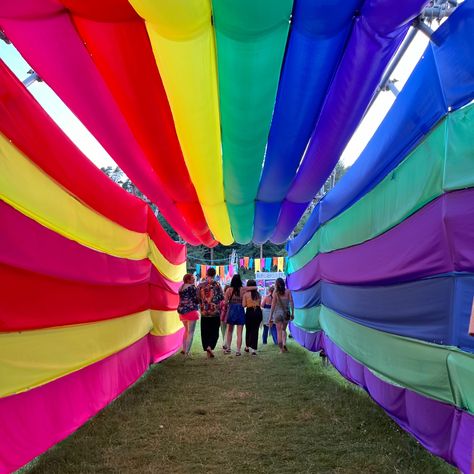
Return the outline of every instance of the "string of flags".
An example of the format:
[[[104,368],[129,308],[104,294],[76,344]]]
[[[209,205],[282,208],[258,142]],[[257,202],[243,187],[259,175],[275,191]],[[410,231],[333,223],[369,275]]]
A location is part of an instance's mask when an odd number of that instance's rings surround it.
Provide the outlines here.
[[[271,257],[261,258],[241,257],[238,265],[231,264],[227,265],[214,265],[196,264],[195,274],[200,276],[201,278],[205,278],[208,268],[213,267],[221,280],[226,280],[230,278],[235,274],[238,273],[239,268],[252,269],[256,272],[271,271],[274,269],[279,272],[283,272],[288,262],[288,257]]]

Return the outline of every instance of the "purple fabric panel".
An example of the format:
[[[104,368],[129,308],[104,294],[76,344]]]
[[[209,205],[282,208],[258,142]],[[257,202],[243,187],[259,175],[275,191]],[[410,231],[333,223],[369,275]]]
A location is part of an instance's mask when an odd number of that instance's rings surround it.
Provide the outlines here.
[[[427,0],[404,0],[395,4],[390,0],[372,0],[365,3],[360,17],[356,19],[354,27],[343,57],[333,80],[319,119],[311,137],[300,167],[288,193],[286,199],[291,202],[308,204],[322,186],[336,164],[346,145],[362,118],[387,65],[406,34],[410,20],[419,14]],[[304,211],[286,206],[281,212],[277,227],[271,239],[274,242],[281,242],[287,239],[292,229],[289,224],[298,221]]]
[[[319,254],[305,266],[287,277],[288,287],[293,290],[303,290],[313,285],[320,280],[342,284],[372,284],[393,283],[411,280],[454,271],[474,271],[474,265],[474,188],[442,195],[392,229],[377,237],[361,244],[327,253]]]
[[[308,349],[314,351],[324,350],[335,367],[345,378],[365,389],[374,400],[405,430],[417,439],[426,449],[456,466],[464,473],[469,473],[472,465],[474,440],[474,416],[460,410],[453,406],[426,397],[404,388],[395,386],[383,381],[368,369],[346,354],[321,331],[316,333],[309,333],[290,322],[291,333],[296,341]]]

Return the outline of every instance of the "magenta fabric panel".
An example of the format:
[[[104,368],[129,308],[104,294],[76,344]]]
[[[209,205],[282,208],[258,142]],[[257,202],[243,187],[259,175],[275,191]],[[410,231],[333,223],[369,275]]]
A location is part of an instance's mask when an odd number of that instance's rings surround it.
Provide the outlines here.
[[[305,266],[287,277],[288,287],[293,290],[300,290],[308,288],[320,280],[342,284],[383,284],[401,282],[449,272],[462,271],[473,271],[474,251],[474,190],[469,189],[445,194],[430,203],[389,231],[371,240],[358,245],[326,253],[319,254]]]
[[[8,473],[16,470],[71,434],[137,380],[148,368],[150,361],[148,335],[127,348],[105,359],[85,368],[42,386],[20,394],[0,399],[0,474]]]
[[[331,84],[317,123],[309,141],[297,173],[287,194],[286,201],[300,206],[285,205],[282,209],[277,226],[271,238],[274,243],[285,242],[309,203],[322,186],[331,172],[363,116],[390,60],[404,38],[412,20],[420,13],[427,0],[402,0],[396,3],[391,0],[366,0],[363,5],[360,16],[355,20],[353,29],[342,58]]]
[[[165,336],[155,336],[151,334],[148,335],[148,340],[150,351],[151,363],[156,363],[161,361],[167,358],[175,353],[182,343],[184,329],[180,329],[180,330],[173,334]]]
[[[406,431],[416,438],[426,449],[462,470],[465,473],[469,473],[473,462],[474,430],[474,416],[455,407],[426,397],[404,388],[392,385],[382,380],[361,364],[346,354],[321,331],[310,333],[290,323],[291,333],[297,342],[311,351],[318,351],[323,349],[336,369],[340,372],[343,377],[365,389],[369,394],[387,413],[398,424]]]
[[[0,263],[5,264],[47,276],[72,281],[92,284],[111,285],[125,285],[147,283],[150,278],[152,264],[149,259],[137,260],[131,260],[115,257],[83,246],[60,235],[22,214],[4,202],[0,200],[0,220],[2,227],[0,234]]]
[[[202,242],[191,232],[172,201],[162,190],[162,184],[138,144],[77,32],[69,15],[62,5],[54,0],[17,0],[13,2],[0,0],[0,27],[27,61],[39,75],[58,95],[99,141],[132,181],[136,183],[142,192],[155,202],[166,219],[185,240],[194,245]]]
[[[0,399],[0,474],[5,474],[16,470],[71,434],[106,406],[143,375],[151,363],[160,361],[173,354],[179,347],[182,340],[182,329],[175,334],[167,336],[154,336],[148,335],[125,349],[101,361],[42,386],[23,393]]]

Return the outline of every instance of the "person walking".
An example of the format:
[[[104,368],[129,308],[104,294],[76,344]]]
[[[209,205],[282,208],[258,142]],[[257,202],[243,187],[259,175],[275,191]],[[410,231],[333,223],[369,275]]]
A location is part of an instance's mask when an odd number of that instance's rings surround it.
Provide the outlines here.
[[[259,327],[262,321],[261,296],[257,289],[246,292],[243,296],[243,300],[242,304],[245,309],[245,321],[246,333],[245,337],[246,343],[245,351],[248,352],[250,351],[252,355],[257,355]],[[256,281],[250,279],[247,283],[247,287],[256,287]]]
[[[269,325],[270,314],[272,301],[273,300],[274,286],[270,286],[267,294],[263,300],[262,305],[263,329],[262,338],[262,342],[264,345],[267,344],[268,338],[268,334],[270,331],[274,344],[276,345],[278,344],[277,333],[277,329],[275,324]]]
[[[272,302],[269,323],[275,322],[277,329],[278,344],[280,348],[280,352],[288,352],[286,345],[286,329],[289,321],[294,319],[294,306],[292,296],[290,290],[286,289],[284,280],[282,278],[278,278],[275,283],[275,289]]]
[[[240,356],[241,354],[242,337],[243,327],[245,323],[245,313],[242,304],[243,296],[246,291],[257,290],[257,287],[249,287],[243,288],[242,280],[239,274],[235,274],[232,278],[230,285],[225,294],[225,300],[228,305],[226,343],[225,354],[230,354],[234,327],[235,325],[237,328],[237,347],[236,356]]]
[[[222,289],[219,283],[215,281],[216,270],[212,267],[208,267],[206,274],[206,280],[198,286],[198,296],[200,301],[201,317],[201,338],[203,350],[207,352],[207,357],[211,358],[215,357],[213,351],[217,343],[219,337],[220,319],[220,303],[224,297]]]
[[[183,323],[184,329],[181,353],[188,357],[193,340],[196,323],[199,318],[199,311],[198,313],[199,303],[197,293],[197,289],[195,285],[195,277],[191,274],[186,274],[183,278],[183,283],[178,291],[179,297],[179,304],[177,310],[181,322]]]
[[[225,352],[226,348],[226,337],[227,321],[228,309],[228,305],[225,299],[223,299],[220,304],[220,328],[222,337],[223,345],[223,349]],[[224,289],[224,295],[225,293],[230,285],[226,285]]]

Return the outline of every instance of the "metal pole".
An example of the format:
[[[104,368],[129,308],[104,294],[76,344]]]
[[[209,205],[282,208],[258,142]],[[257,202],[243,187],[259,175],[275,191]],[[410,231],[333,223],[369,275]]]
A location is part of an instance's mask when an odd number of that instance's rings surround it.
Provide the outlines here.
[[[211,265],[215,264],[214,263],[214,248],[211,248],[210,251],[210,255]]]
[[[263,257],[263,244],[261,244],[260,247],[260,259],[264,258]]]
[[[386,87],[386,85],[395,69],[398,65],[401,59],[411,44],[416,35],[418,30],[413,26],[409,31],[402,44],[390,63],[381,80],[377,88],[375,93],[368,106],[364,115],[366,114],[373,104],[381,91]]]

